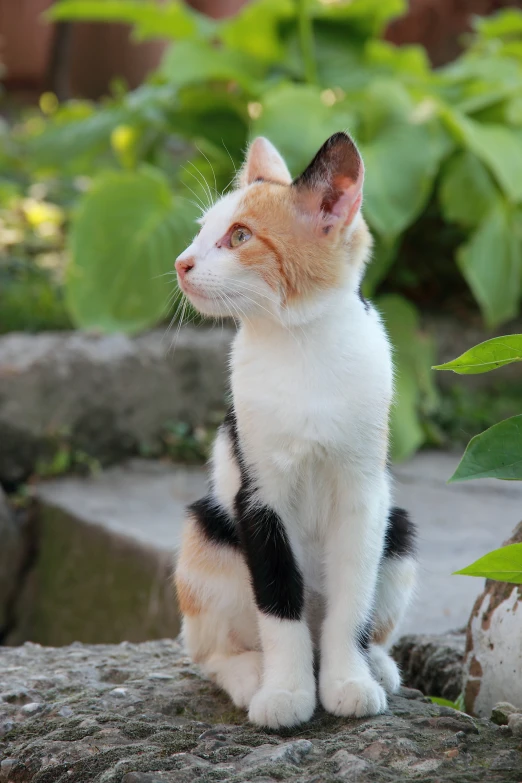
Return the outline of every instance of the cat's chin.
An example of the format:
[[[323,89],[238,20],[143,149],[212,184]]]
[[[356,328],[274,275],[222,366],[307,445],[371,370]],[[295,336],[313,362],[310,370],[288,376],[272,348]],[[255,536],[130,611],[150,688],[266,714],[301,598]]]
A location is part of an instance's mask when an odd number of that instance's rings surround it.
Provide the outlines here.
[[[183,288],[186,297],[197,311],[204,316],[213,317],[227,317],[231,316],[231,313],[225,310],[215,298],[212,298],[202,293],[187,290]]]

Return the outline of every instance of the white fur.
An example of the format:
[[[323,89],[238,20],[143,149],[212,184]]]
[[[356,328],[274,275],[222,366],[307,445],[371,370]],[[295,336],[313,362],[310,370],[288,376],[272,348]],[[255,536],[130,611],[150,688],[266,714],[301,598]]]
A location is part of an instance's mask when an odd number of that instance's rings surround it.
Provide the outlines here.
[[[233,399],[245,462],[254,468],[260,501],[274,510],[282,519],[308,593],[319,593],[326,607],[321,634],[319,692],[324,708],[337,715],[363,716],[380,712],[386,708],[385,690],[395,691],[401,682],[397,668],[381,647],[372,646],[368,657],[360,651],[355,636],[376,608],[376,617],[393,625],[402,614],[413,585],[412,560],[389,563],[387,573],[378,574],[390,504],[390,480],[386,466],[386,436],[393,381],[390,345],[377,312],[366,309],[356,292],[361,270],[347,267],[344,286],[287,308],[254,270],[241,268],[231,251],[215,246],[233,219],[242,191],[226,196],[206,216],[202,230],[182,257],[198,259],[190,274],[189,296],[203,313],[239,315],[242,323],[234,342],[231,359]],[[238,579],[229,577],[207,590],[208,614],[185,620],[185,632],[190,652],[201,661],[206,672],[228,691],[236,704],[248,707],[251,721],[274,728],[298,723],[311,717],[315,704],[312,637],[305,621],[283,621],[256,611],[244,564],[237,564]],[[212,466],[212,484],[216,497],[230,511],[241,480],[224,432],[217,437]]]

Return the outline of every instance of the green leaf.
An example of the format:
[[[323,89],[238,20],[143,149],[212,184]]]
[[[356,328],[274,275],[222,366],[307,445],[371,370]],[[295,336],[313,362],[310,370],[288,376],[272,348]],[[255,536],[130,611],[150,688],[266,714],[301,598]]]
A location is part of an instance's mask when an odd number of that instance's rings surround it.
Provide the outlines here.
[[[389,295],[378,298],[377,305],[383,316],[384,322],[394,348],[394,361],[396,370],[395,389],[395,397],[391,412],[391,442],[392,460],[401,461],[409,457],[424,441],[424,431],[421,425],[420,413],[426,401],[431,402],[432,384],[429,368],[431,364],[432,347],[424,341],[419,333],[418,315],[414,306],[399,296]]]
[[[483,342],[469,350],[456,359],[441,365],[435,366],[431,369],[444,370],[451,370],[459,374],[478,374],[487,372],[517,361],[522,361],[522,333],[497,337]]]
[[[518,311],[522,270],[522,244],[516,232],[515,217],[509,209],[500,202],[492,210],[467,243],[460,248],[457,255],[458,264],[476,299],[480,306],[488,325],[494,326],[516,315]]]
[[[455,155],[448,163],[444,170],[439,195],[442,213],[446,221],[459,223],[465,226],[477,226],[491,209],[498,197],[498,192],[487,170],[476,155],[466,150]]]
[[[519,9],[509,8],[486,18],[475,17],[474,26],[481,38],[488,39],[492,39],[517,36],[522,38],[522,14]]]
[[[461,116],[458,120],[467,146],[486,164],[509,199],[514,202],[522,200],[522,134],[506,126],[493,124],[483,124]]]
[[[279,86],[267,92],[261,102],[262,110],[260,117],[252,123],[251,136],[264,135],[272,141],[284,157],[291,171],[297,175],[307,166],[319,148],[330,135],[339,129],[338,115],[333,107],[327,106],[321,99],[321,92],[318,88],[306,85],[287,85]]]
[[[100,177],[81,204],[73,223],[70,241],[72,258],[67,278],[67,303],[77,326],[108,332],[122,330],[133,332],[153,325],[164,315],[170,291],[163,274],[172,269],[175,258],[186,245],[193,230],[192,219],[195,211],[188,202],[181,201],[172,196],[166,180],[160,172],[148,168],[133,172],[110,173]]]
[[[514,543],[493,551],[480,558],[472,564],[467,567],[455,572],[455,574],[482,577],[498,581],[518,584],[522,584],[522,543]]]
[[[227,47],[243,52],[263,62],[276,62],[282,59],[284,55],[284,50],[280,33],[281,24],[296,17],[296,8],[294,0],[255,0],[244,5],[237,14],[221,23],[219,33],[219,37]]]
[[[364,212],[373,228],[382,235],[394,237],[403,232],[422,211],[430,195],[434,178],[442,157],[446,154],[447,148],[442,137],[426,124],[412,124],[393,125],[385,130],[372,142],[360,145],[366,172],[364,204]]]
[[[235,82],[250,91],[255,90],[255,81],[263,76],[263,70],[258,61],[240,52],[224,48],[218,48],[204,41],[179,41],[171,46],[166,52],[158,72],[168,80],[169,84],[180,87],[197,82],[218,81]]]
[[[471,440],[468,445],[460,463],[449,482],[454,482],[489,477],[507,480],[522,480],[522,414],[507,419],[491,427]]]
[[[186,5],[179,0],[172,0],[159,4],[152,0],[59,0],[46,13],[47,18],[53,21],[121,22],[134,25],[139,38],[172,38],[177,40],[194,36],[198,30],[197,15],[190,11]]]
[[[378,286],[385,278],[396,260],[399,246],[399,241],[395,238],[376,235],[374,245],[370,261],[367,266],[363,280],[363,295],[371,297]]]

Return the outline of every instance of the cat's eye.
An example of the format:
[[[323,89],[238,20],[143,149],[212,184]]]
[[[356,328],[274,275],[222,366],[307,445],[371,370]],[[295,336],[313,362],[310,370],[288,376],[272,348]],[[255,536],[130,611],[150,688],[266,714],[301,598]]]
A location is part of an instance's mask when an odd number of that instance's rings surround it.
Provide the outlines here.
[[[242,226],[237,226],[232,232],[230,236],[230,245],[233,249],[237,247],[250,239],[252,235],[250,231],[246,227]]]

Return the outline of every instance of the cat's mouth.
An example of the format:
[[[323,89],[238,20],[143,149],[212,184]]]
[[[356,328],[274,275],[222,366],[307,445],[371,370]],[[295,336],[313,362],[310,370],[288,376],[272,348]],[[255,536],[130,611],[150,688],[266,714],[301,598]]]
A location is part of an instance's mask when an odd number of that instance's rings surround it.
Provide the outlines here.
[[[207,301],[212,301],[212,297],[208,295],[203,293],[198,289],[194,288],[189,284],[185,282],[180,282],[179,284],[182,291],[190,298],[198,298]]]

